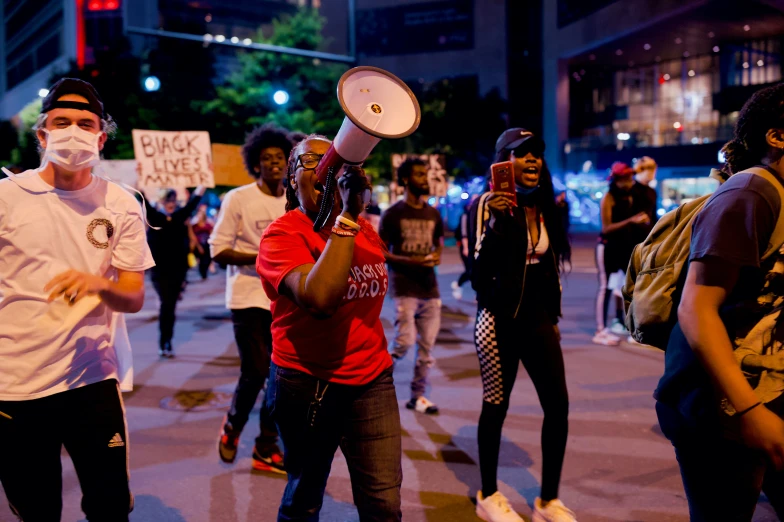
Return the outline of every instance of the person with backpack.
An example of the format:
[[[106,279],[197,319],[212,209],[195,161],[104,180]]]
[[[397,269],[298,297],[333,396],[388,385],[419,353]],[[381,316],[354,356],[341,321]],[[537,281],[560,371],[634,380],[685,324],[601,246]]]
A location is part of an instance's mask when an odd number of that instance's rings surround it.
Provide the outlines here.
[[[616,162],[611,166],[609,190],[601,200],[601,218],[602,228],[596,250],[596,260],[599,277],[599,287],[596,300],[596,312],[597,330],[592,340],[595,345],[618,346],[622,340],[607,324],[609,305],[618,284],[613,282],[618,272],[625,272],[635,246],[646,238],[655,219],[655,199],[652,204],[648,193],[649,187],[637,183],[634,178],[635,171],[623,162]],[[615,307],[617,322],[621,328],[624,323],[624,313],[621,299],[617,298]]]
[[[475,330],[475,340],[483,387],[483,400],[477,435],[482,488],[477,494],[476,515],[488,522],[523,522],[497,487],[497,472],[502,431],[519,365],[521,361],[533,382],[544,413],[541,441],[543,457],[541,494],[534,502],[532,522],[573,522],[576,516],[557,498],[568,432],[568,395],[558,321],[561,314],[560,270],[570,259],[570,246],[556,206],[552,178],[543,159],[545,143],[528,130],[512,127],[497,139],[495,162],[513,161],[516,193],[487,192],[478,199],[475,257],[472,269],[472,283],[477,292],[478,307]]]
[[[664,373],[654,394],[660,427],[675,448],[692,521],[750,521],[762,489],[780,518],[784,518],[784,475],[779,471],[784,464],[784,355],[780,313],[784,302],[784,223],[782,212],[784,197],[784,83],[757,91],[739,113],[733,139],[723,147],[729,179],[696,211],[692,211],[690,244],[687,231],[681,234],[679,248],[690,247],[684,280],[678,273],[678,251],[669,235],[677,231],[670,216],[661,220],[671,228],[654,230],[646,244],[657,239],[675,271],[659,266],[644,244],[635,255],[636,290],[650,292],[657,269],[666,279],[657,284],[671,293],[674,281],[678,283],[671,310],[678,315],[666,348]],[[627,283],[627,293],[632,294],[630,321],[638,321],[637,329],[646,333],[646,301]],[[683,207],[676,212],[683,214],[691,210]],[[666,309],[656,312],[666,318]]]

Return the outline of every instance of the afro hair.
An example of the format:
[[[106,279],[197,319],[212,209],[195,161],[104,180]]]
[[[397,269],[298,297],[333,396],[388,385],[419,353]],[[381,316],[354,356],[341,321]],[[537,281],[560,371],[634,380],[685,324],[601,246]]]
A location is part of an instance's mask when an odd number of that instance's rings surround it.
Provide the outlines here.
[[[280,148],[283,152],[286,158],[288,158],[292,148],[292,144],[288,137],[288,130],[277,126],[273,124],[269,123],[256,128],[247,135],[242,150],[243,161],[249,174],[256,178],[260,176],[258,169],[260,162],[260,157],[263,150],[269,148]]]

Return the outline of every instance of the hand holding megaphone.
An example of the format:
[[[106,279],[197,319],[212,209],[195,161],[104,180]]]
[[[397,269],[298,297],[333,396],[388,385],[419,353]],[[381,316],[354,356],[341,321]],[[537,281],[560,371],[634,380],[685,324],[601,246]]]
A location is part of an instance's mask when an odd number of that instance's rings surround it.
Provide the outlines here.
[[[353,221],[356,221],[367,203],[366,199],[369,192],[372,187],[362,168],[358,166],[348,165],[344,169],[343,174],[338,177],[337,183],[343,205],[343,212],[348,214]]]
[[[406,137],[416,130],[420,122],[420,107],[413,93],[403,81],[385,70],[367,66],[352,68],[341,76],[337,90],[338,99],[346,116],[334,140],[316,168],[316,173],[325,190],[320,210],[313,229],[318,232],[325,226],[331,216],[336,177],[342,165],[360,165],[365,161],[376,144],[383,138],[392,139]],[[352,187],[354,182],[346,181]]]

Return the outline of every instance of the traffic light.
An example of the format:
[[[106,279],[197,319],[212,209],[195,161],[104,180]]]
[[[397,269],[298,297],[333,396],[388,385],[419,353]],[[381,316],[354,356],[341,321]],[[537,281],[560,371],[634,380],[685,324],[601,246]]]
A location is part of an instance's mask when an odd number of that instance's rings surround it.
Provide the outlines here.
[[[88,0],[87,5],[87,11],[111,11],[119,9],[121,0]]]

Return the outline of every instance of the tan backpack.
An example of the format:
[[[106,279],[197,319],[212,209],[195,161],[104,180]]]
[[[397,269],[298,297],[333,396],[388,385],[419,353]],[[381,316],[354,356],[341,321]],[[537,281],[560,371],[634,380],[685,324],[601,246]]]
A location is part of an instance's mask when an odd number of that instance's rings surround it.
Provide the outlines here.
[[[672,329],[677,321],[677,310],[686,274],[690,252],[692,225],[693,220],[711,196],[707,195],[684,204],[664,215],[655,225],[644,242],[635,247],[631,257],[622,291],[626,316],[626,326],[632,337],[640,343],[666,349]],[[782,207],[773,233],[763,259],[767,258],[779,250],[784,242],[784,187],[781,180],[766,169],[754,167],[738,174],[750,173],[764,177],[778,189]],[[724,182],[724,174],[714,169],[709,177]]]

